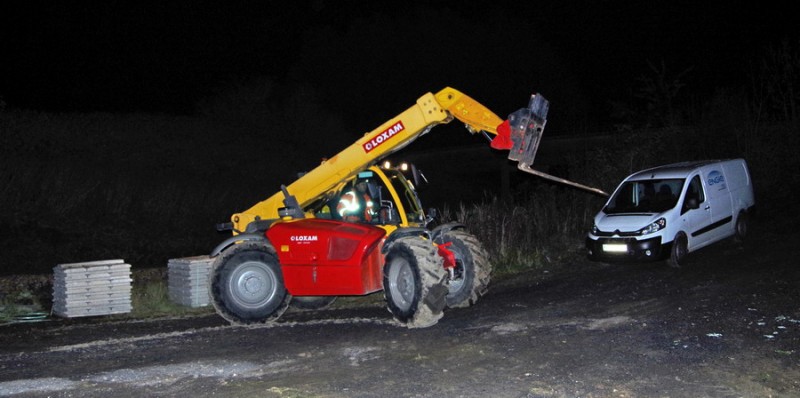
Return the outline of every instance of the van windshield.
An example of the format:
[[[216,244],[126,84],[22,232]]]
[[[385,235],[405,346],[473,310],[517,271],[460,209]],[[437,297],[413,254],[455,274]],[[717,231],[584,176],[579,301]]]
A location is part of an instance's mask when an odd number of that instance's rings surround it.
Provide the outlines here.
[[[634,213],[660,213],[672,208],[676,205],[684,183],[684,179],[652,179],[650,180],[627,181],[619,188],[603,210],[607,214]]]

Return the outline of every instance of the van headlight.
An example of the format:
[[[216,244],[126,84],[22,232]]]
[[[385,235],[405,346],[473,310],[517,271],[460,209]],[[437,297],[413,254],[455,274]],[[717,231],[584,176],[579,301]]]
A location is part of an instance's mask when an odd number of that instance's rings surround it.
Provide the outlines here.
[[[593,224],[591,230],[591,234],[593,235],[597,235],[599,231],[599,230],[596,224]]]
[[[659,218],[659,219],[650,224],[644,228],[637,231],[639,235],[645,235],[654,233],[666,227],[666,222],[665,218]]]

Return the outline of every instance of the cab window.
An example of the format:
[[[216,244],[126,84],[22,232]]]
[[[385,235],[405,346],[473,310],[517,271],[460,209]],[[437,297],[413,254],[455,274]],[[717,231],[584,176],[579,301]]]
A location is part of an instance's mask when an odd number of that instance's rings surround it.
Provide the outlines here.
[[[687,188],[687,192],[682,206],[681,214],[687,212],[690,208],[690,203],[694,202],[698,205],[705,201],[705,196],[699,174],[698,176],[693,177],[690,182]]]
[[[402,207],[405,210],[407,219],[409,223],[418,223],[424,221],[424,214],[421,205],[414,189],[406,179],[400,172],[395,171],[391,173],[387,173],[387,176],[390,180],[393,187],[400,199]]]
[[[681,191],[684,181],[683,179],[651,179],[649,180],[639,180],[627,181],[621,186],[610,200],[608,205],[604,209],[605,214],[636,213],[660,213],[675,207],[677,203],[678,197],[677,193]]]

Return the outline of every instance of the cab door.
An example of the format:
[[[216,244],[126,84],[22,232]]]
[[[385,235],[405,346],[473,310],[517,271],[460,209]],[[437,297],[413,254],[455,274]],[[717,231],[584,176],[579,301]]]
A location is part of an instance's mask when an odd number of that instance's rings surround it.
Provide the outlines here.
[[[701,175],[695,175],[690,179],[680,204],[681,218],[684,224],[688,239],[688,248],[691,252],[695,248],[704,246],[710,238],[709,227],[712,223],[712,215],[711,208]]]
[[[398,227],[417,226],[421,225],[425,217],[415,191],[410,183],[399,170],[385,169],[373,166],[368,169],[358,173],[356,178],[344,184],[334,198],[342,198],[355,187],[362,183],[366,189],[365,196],[369,198],[369,206],[373,209],[374,213],[368,220],[362,219],[356,222],[367,223],[383,227],[389,233]]]
[[[375,170],[383,182],[383,186],[388,194],[384,196],[384,202],[381,206],[385,212],[387,205],[390,207],[391,213],[399,215],[396,223],[403,227],[412,226],[425,226],[425,215],[419,199],[413,186],[400,170],[394,169],[381,169],[374,166],[371,169]]]

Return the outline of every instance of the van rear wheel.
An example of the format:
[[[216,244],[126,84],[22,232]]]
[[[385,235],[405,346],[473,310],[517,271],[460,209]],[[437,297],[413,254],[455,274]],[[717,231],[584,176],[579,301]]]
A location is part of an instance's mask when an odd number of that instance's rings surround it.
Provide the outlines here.
[[[738,244],[743,244],[745,240],[748,230],[749,223],[747,213],[741,211],[738,216],[736,221],[735,228],[734,241]]]
[[[680,268],[686,265],[686,259],[688,252],[688,241],[686,235],[680,232],[675,238],[672,245],[670,252],[670,256],[667,261],[670,266],[674,268]]]

